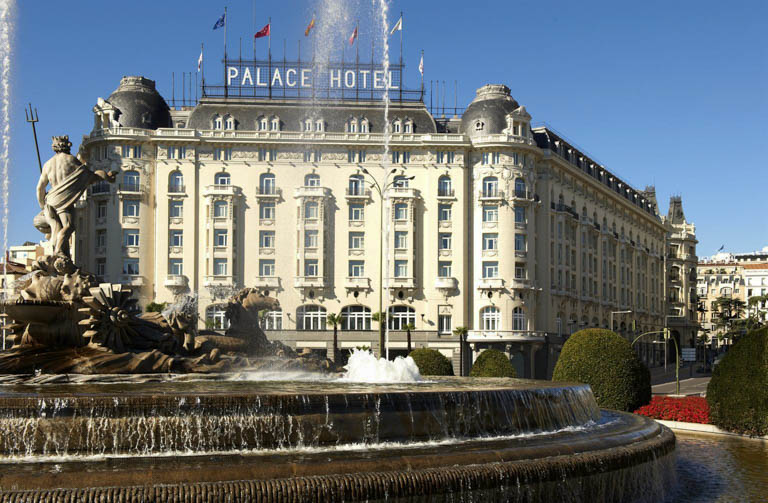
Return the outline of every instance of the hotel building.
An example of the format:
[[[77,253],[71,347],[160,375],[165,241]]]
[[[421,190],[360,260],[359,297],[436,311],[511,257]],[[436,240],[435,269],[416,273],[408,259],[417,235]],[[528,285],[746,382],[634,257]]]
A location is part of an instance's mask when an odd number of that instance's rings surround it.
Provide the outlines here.
[[[82,150],[91,167],[119,171],[117,184],[95,184],[78,204],[75,260],[107,281],[132,285],[141,302],[173,302],[177,295],[197,293],[202,326],[221,330],[226,325],[222,303],[236,288],[253,287],[278,299],[282,310],[265,314],[267,334],[297,348],[332,355],[332,328],[326,324],[327,313],[342,313],[339,337],[341,349],[364,346],[379,351],[377,311],[388,312],[389,354],[403,354],[409,330],[414,347],[433,347],[453,360],[458,374],[460,353],[464,355],[464,372],[478,352],[493,346],[508,353],[520,376],[543,378],[549,376],[566,336],[581,328],[610,326],[628,337],[663,328],[669,315],[679,318],[681,345],[692,346],[696,322],[687,309],[695,300],[695,232],[677,201],[666,218],[659,215],[653,188],[638,191],[548,127],[532,127],[530,115],[503,85],[484,85],[460,117],[433,117],[421,99],[391,101],[387,113],[379,99],[298,99],[207,93],[193,106],[170,109],[148,78],[126,76],[114,93],[94,106],[94,128],[83,140]],[[650,343],[637,349],[648,361],[659,358]],[[452,332],[458,327],[467,327],[466,346]]]

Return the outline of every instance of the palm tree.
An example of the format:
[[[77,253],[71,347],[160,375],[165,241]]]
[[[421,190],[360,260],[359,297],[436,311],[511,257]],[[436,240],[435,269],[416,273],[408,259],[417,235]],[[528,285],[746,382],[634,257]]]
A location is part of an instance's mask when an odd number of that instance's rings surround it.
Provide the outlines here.
[[[407,352],[410,353],[412,349],[411,338],[411,331],[416,329],[415,325],[412,323],[408,323],[403,326],[403,327],[406,331],[407,335]]]
[[[333,359],[336,363],[338,356],[338,325],[342,323],[343,319],[343,315],[339,314],[331,313],[326,316],[326,324],[333,326]]]
[[[460,353],[460,364],[459,375],[463,377],[464,369],[464,345],[468,331],[467,327],[460,326],[453,329],[453,334],[459,337],[460,347],[459,345]]]

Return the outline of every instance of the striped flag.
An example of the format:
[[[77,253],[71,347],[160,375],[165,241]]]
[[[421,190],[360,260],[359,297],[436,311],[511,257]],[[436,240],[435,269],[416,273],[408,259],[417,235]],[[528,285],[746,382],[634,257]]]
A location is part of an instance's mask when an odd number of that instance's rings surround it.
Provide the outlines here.
[[[358,28],[357,25],[349,38],[349,44],[350,46],[354,44],[358,36]]]
[[[397,22],[392,28],[390,32],[390,36],[394,34],[397,31],[402,31],[403,24],[403,20],[402,15],[401,16]]]
[[[314,28],[315,24],[315,17],[313,14],[313,16],[305,31],[305,37],[309,35],[310,31]]]

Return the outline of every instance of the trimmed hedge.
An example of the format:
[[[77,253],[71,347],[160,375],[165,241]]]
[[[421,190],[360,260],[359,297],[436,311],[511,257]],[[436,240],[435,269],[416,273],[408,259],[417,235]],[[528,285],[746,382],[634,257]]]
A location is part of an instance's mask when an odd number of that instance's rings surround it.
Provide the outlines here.
[[[650,402],[651,398],[650,372],[635,354],[629,342],[612,331],[605,329],[592,328],[578,331],[570,336],[564,345],[555,367],[552,381],[568,381],[589,384],[599,407],[617,410],[631,412]]]
[[[421,375],[430,376],[454,376],[453,366],[448,358],[436,350],[424,348],[420,348],[412,351],[409,356],[413,358],[418,368]]]
[[[751,332],[743,337],[734,344],[715,368],[707,389],[707,398],[710,408],[710,422],[723,429],[744,434],[761,436],[768,435],[768,328],[762,328]]]
[[[469,375],[472,377],[506,377],[513,378],[517,376],[514,368],[507,355],[500,351],[490,349],[482,352],[475,361],[472,367]]]

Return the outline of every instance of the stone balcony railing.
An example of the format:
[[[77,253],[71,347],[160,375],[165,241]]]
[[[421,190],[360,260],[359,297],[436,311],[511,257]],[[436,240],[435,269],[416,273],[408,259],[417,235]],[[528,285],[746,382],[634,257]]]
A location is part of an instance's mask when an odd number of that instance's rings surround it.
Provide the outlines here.
[[[254,280],[254,285],[258,288],[272,288],[274,289],[279,288],[280,282],[280,278],[276,276],[256,276]]]
[[[504,288],[504,280],[501,278],[483,278],[478,281],[477,286],[478,290],[500,290]]]

